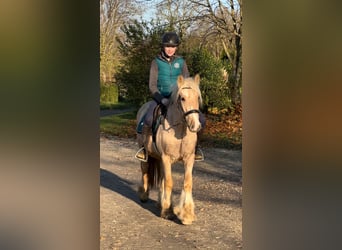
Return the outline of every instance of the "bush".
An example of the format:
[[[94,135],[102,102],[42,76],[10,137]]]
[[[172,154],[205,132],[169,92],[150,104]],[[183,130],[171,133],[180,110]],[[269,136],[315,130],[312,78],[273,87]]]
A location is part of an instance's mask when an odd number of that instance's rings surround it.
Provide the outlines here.
[[[231,100],[229,97],[229,88],[223,76],[222,71],[224,67],[220,60],[213,57],[207,50],[201,49],[197,49],[188,56],[187,61],[190,71],[190,75],[200,74],[201,79],[200,86],[202,94],[203,102],[203,111],[206,112],[211,108],[226,109],[231,108]]]
[[[151,29],[149,24],[145,22],[140,23],[136,21],[134,24],[129,25],[125,25],[120,29],[126,35],[124,40],[118,40],[119,45],[119,50],[122,56],[121,65],[118,69],[114,77],[120,88],[120,97],[123,97],[127,101],[136,105],[140,105],[150,100],[151,96],[149,89],[149,78],[150,66],[152,61],[160,50],[160,37],[163,32],[160,28]]]
[[[118,91],[118,87],[116,84],[112,83],[100,83],[100,103],[103,104],[113,104],[118,103],[118,98],[119,96]]]

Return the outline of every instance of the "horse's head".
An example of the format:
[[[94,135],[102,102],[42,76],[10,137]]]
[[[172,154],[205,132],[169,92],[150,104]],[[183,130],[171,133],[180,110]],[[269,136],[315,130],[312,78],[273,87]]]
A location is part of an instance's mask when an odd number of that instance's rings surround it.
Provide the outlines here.
[[[185,78],[182,76],[178,77],[177,85],[178,89],[177,94],[177,102],[183,114],[185,120],[188,127],[191,132],[198,132],[201,128],[201,124],[199,120],[199,108],[202,100],[199,86],[200,78],[198,74],[193,78]]]

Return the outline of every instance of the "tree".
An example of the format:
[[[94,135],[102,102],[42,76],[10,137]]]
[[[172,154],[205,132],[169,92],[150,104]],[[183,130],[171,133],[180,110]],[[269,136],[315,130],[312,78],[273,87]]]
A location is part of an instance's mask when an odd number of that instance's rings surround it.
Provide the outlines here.
[[[113,80],[113,75],[118,64],[118,60],[119,53],[117,49],[116,39],[119,35],[119,29],[121,25],[128,22],[131,18],[133,13],[139,13],[140,10],[137,7],[134,0],[128,0],[124,1],[118,0],[100,0],[100,77],[102,81],[107,82]]]
[[[229,72],[230,94],[234,105],[240,103],[241,101],[242,67],[242,0],[224,0],[226,1],[218,0],[188,0],[197,14],[195,18],[198,24],[196,30],[202,41],[202,46],[207,47],[220,46],[224,52],[224,57],[227,58],[228,64],[226,68]],[[219,54],[220,48],[219,50],[212,48],[211,50]]]
[[[195,13],[194,10],[188,7],[188,0],[161,0],[157,5],[157,20],[162,23],[165,23],[166,27],[170,30],[177,32],[181,40],[184,39],[187,34],[187,32],[192,23],[191,20]]]
[[[115,78],[120,88],[120,95],[129,101],[135,104],[140,105],[147,101],[150,97],[150,94],[148,86],[150,66],[153,59],[160,50],[160,38],[164,32],[160,25],[154,24],[152,20],[151,23],[135,21],[133,24],[125,25],[120,29],[125,35],[123,39],[118,39],[120,55],[122,55],[122,59],[120,62],[120,66],[115,74]]]
[[[133,21],[138,12],[134,10],[127,11],[123,9],[114,12],[110,18],[101,19],[101,23],[106,23],[107,28],[101,26],[101,76],[105,77],[115,75],[114,79],[120,85],[121,97],[125,97],[138,104],[149,98],[148,81],[150,64],[154,56],[159,52],[161,35],[166,31],[172,30],[177,32],[181,39],[181,46],[177,52],[187,58],[191,58],[197,53],[200,58],[205,58],[215,61],[215,68],[210,65],[205,66],[205,59],[201,67],[194,65],[189,66],[189,70],[193,72],[199,69],[206,71],[207,76],[203,78],[204,82],[213,81],[209,76],[207,67],[213,70],[212,75],[222,76],[223,72],[228,72],[227,82],[219,81],[220,86],[214,89],[207,87],[206,94],[208,99],[207,108],[213,105],[212,99],[219,107],[223,103],[228,106],[241,104],[242,46],[242,0],[157,0],[153,1],[143,0],[135,1],[99,0],[103,3],[121,4],[126,7],[127,2],[142,4],[149,2],[150,6],[155,5],[158,9],[155,20],[148,23]],[[114,10],[114,4],[112,8],[103,8],[103,13],[109,15],[110,9]],[[116,20],[111,25],[104,20]],[[123,18],[113,19],[114,15],[120,17],[119,12]],[[227,98],[220,94],[225,93]],[[112,29],[112,33],[107,31]],[[221,90],[219,94],[215,92]]]

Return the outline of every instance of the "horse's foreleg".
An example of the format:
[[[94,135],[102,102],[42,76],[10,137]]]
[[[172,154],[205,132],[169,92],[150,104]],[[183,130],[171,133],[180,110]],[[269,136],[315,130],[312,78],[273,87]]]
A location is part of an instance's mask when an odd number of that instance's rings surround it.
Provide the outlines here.
[[[148,200],[149,196],[149,192],[148,177],[148,169],[149,167],[148,162],[141,162],[142,180],[142,186],[139,187],[138,191],[140,200],[143,202],[145,202]]]
[[[174,212],[184,225],[185,224],[191,224],[196,218],[194,211],[194,204],[192,194],[192,178],[193,160],[191,161],[190,159],[190,162],[184,163],[185,170],[184,181],[184,185],[180,199],[179,205],[178,206],[174,208]]]
[[[171,164],[169,160],[167,159],[163,159],[163,180],[160,192],[161,217],[164,218],[169,219],[173,217],[173,212],[171,203],[172,203],[171,197],[172,193],[173,183],[171,169]]]

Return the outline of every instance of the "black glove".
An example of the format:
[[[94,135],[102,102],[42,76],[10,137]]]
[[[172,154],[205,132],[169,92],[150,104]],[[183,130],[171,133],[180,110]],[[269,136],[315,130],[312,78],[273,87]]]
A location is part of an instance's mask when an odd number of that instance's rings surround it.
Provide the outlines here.
[[[161,100],[161,104],[165,105],[163,106],[168,106],[169,104],[169,99],[168,98],[164,98]]]
[[[159,93],[160,92],[156,92],[153,94],[153,98],[157,103],[161,103],[161,102],[164,97],[164,96]]]
[[[159,104],[161,104],[161,111],[162,115],[165,115],[167,111],[167,105],[169,104],[169,100],[170,99],[166,98],[158,92],[155,92],[153,95],[153,99]]]

